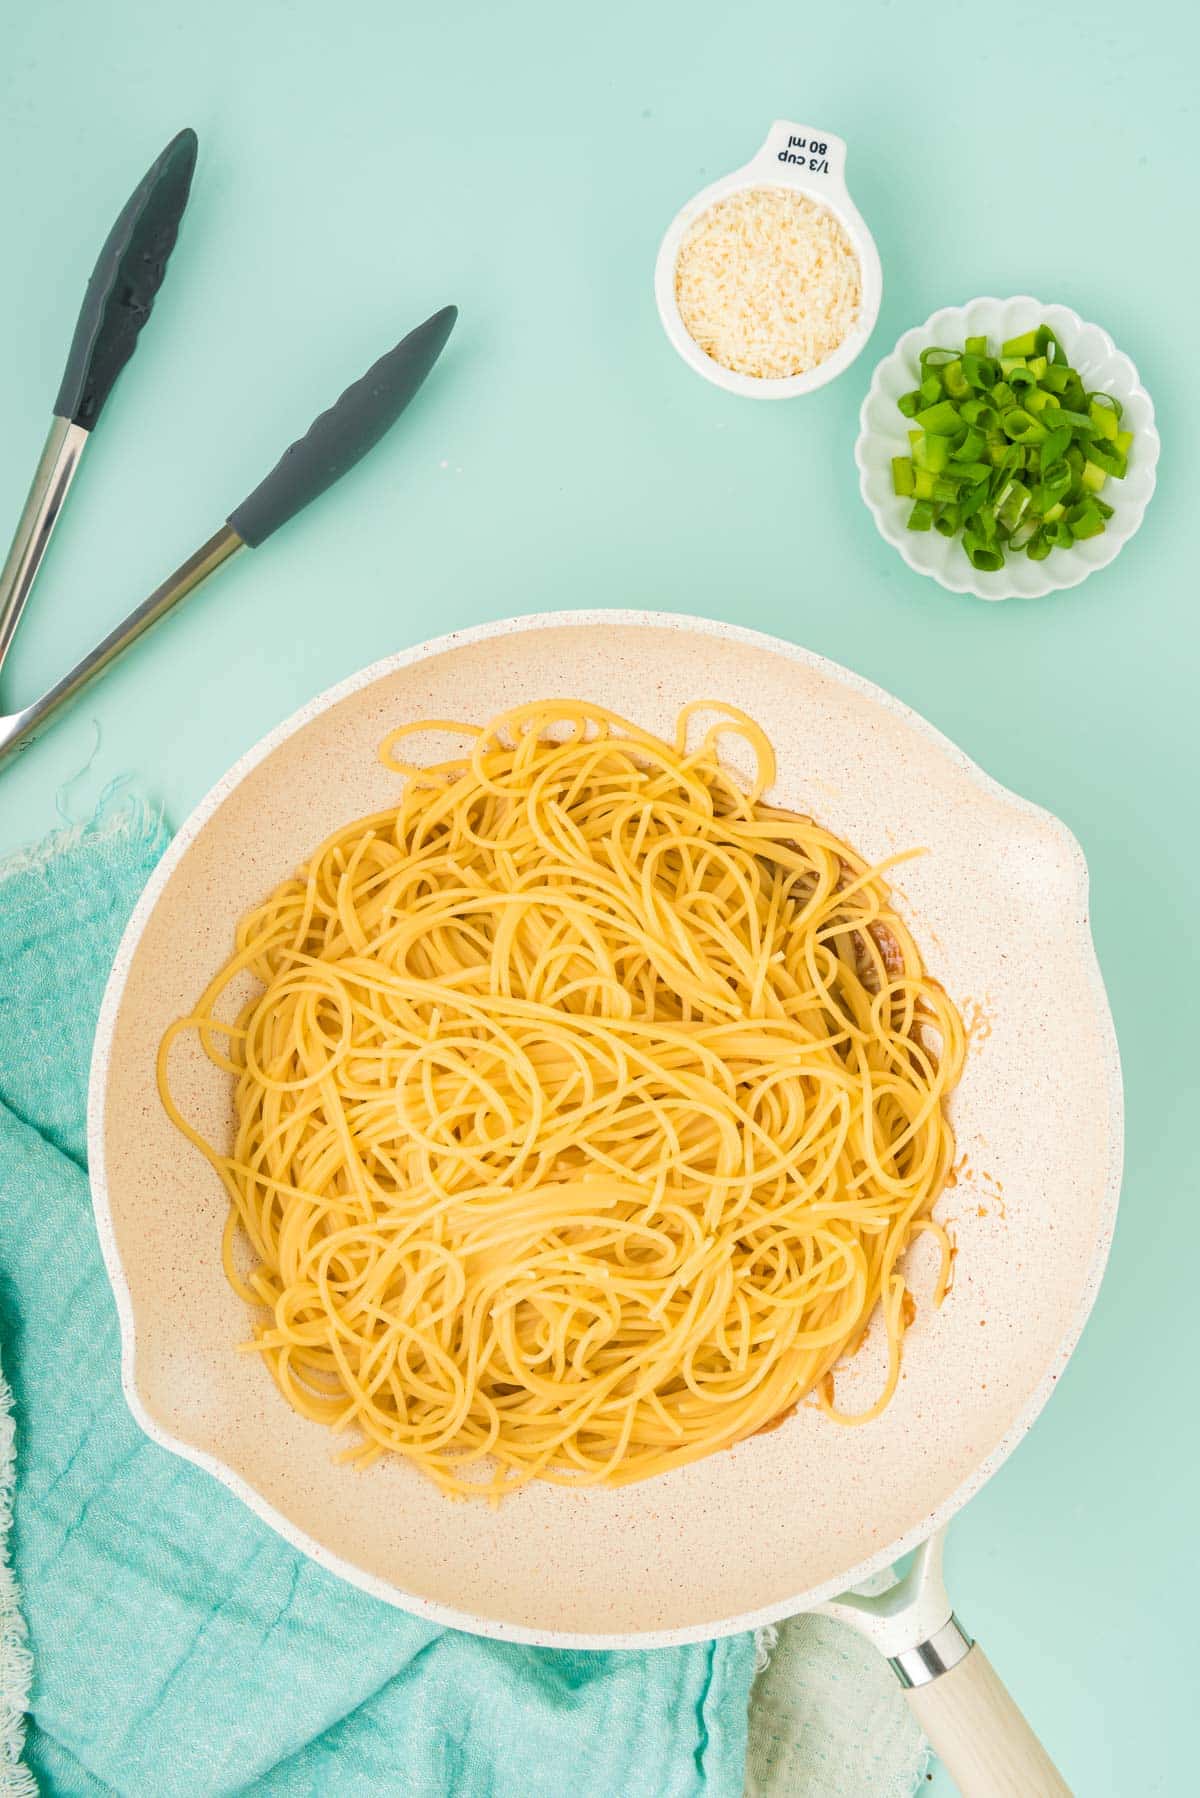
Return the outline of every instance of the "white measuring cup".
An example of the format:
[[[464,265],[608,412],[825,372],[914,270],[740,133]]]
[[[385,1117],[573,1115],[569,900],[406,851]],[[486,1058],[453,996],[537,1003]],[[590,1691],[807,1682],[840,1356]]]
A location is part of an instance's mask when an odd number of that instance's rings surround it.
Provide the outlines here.
[[[876,243],[852,200],[845,182],[846,142],[834,134],[787,120],[775,120],[761,148],[747,164],[704,188],[677,213],[662,240],[655,268],[655,291],[658,308],[667,336],[685,362],[704,378],[730,392],[760,399],[793,398],[820,388],[848,368],[864,348],[876,323],[882,298],[882,274]],[[675,290],[675,270],[684,234],[699,215],[734,192],[755,187],[782,187],[806,194],[829,209],[843,225],[860,263],[862,290],[858,321],[833,353],[809,372],[783,378],[759,378],[736,373],[713,360],[688,333],[679,311]]]

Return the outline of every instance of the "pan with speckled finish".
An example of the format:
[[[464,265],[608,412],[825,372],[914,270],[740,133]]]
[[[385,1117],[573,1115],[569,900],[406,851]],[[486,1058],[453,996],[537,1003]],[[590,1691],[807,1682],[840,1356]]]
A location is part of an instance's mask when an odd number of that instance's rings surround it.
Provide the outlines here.
[[[454,634],[388,658],[314,700],[247,754],[194,810],[158,867],[126,931],[103,1005],[92,1072],[89,1139],[97,1223],[120,1314],[127,1401],[152,1438],[212,1472],[296,1546],[357,1585],[419,1614],[486,1635],[584,1647],[645,1647],[747,1629],[812,1606],[894,1559],[948,1519],[1003,1462],[1045,1403],[1093,1304],[1113,1232],[1121,1166],[1122,1102],[1115,1036],[1089,933],[1085,860],[1062,823],[998,786],[929,725],[884,692],[804,649],[733,627],[679,615],[612,611],[525,617]],[[974,1024],[967,1069],[951,1104],[963,1171],[938,1204],[958,1239],[955,1287],[939,1311],[929,1304],[935,1245],[919,1240],[907,1263],[919,1302],[896,1398],[876,1423],[844,1430],[803,1406],[782,1427],[666,1476],[612,1491],[529,1485],[498,1508],[451,1501],[399,1459],[358,1474],[335,1461],[335,1439],[288,1408],[257,1358],[235,1353],[248,1319],[219,1266],[225,1199],[216,1174],[168,1122],[155,1092],[155,1051],[166,1024],[189,1008],[231,950],[235,922],[337,825],[387,804],[397,785],[375,754],[388,728],[427,716],[482,721],[518,701],[585,696],[666,734],[683,703],[708,696],[746,708],[766,727],[778,754],[777,802],[814,815],[872,859],[912,845],[929,851],[895,871],[894,892],[931,967]],[[191,1042],[175,1049],[172,1082],[187,1113],[212,1132],[229,1128],[229,1085]],[[863,1401],[880,1375],[880,1342],[872,1338],[838,1385],[847,1406]]]

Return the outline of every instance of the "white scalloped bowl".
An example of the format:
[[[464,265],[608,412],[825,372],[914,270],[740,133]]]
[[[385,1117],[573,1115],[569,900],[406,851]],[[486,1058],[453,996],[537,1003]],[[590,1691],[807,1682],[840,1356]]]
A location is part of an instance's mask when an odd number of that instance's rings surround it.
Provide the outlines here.
[[[1039,597],[1080,584],[1093,571],[1109,564],[1138,529],[1155,486],[1160,446],[1152,402],[1131,359],[1116,348],[1106,333],[1065,306],[1046,304],[1028,295],[1009,298],[979,297],[962,306],[943,308],[900,338],[893,351],[878,364],[860,412],[860,432],[855,447],[862,496],[881,534],[916,572],[931,576],[944,588],[988,600]],[[1103,533],[1036,563],[1020,553],[1009,556],[1003,569],[988,573],[973,568],[959,541],[935,532],[909,532],[905,526],[911,502],[893,494],[890,459],[908,453],[908,420],[898,411],[897,400],[917,384],[920,352],[933,345],[960,346],[968,335],[985,335],[996,344],[1044,322],[1055,331],[1072,366],[1079,370],[1089,390],[1110,392],[1122,403],[1124,427],[1135,432],[1126,478],[1107,482],[1102,496],[1115,510]]]

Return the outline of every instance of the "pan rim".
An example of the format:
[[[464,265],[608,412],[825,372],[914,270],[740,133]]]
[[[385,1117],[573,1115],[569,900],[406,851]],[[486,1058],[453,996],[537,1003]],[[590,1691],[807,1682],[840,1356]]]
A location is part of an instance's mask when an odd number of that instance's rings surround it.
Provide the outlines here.
[[[698,1643],[763,1627],[820,1605],[896,1561],[949,1521],[1003,1464],[1039,1416],[1082,1334],[1099,1290],[1113,1240],[1123,1172],[1124,1101],[1117,1037],[1090,926],[1088,865],[1078,840],[1059,817],[1000,784],[930,722],[885,689],[820,654],[767,633],[686,613],[623,608],[593,608],[522,614],[442,634],[383,658],[319,693],[278,724],[235,761],[187,815],[150,877],[122,935],[100,1008],[89,1077],[87,1145],[94,1218],[121,1331],[121,1388],[134,1419],[150,1440],[211,1474],[296,1549],[333,1574],[385,1602],[432,1622],[493,1639],[574,1650],[646,1649]],[[942,1503],[908,1531],[829,1581],[748,1612],[668,1629],[603,1633],[540,1629],[471,1613],[409,1592],[337,1555],[295,1526],[230,1465],[165,1429],[144,1405],[137,1384],[137,1328],[132,1296],[118,1250],[109,1194],[104,1144],[108,1074],[116,1022],[137,948],[162,891],[191,845],[228,795],[282,744],[320,714],[405,667],[500,635],[600,625],[691,632],[733,641],[809,667],[896,715],[937,747],[979,790],[1051,831],[1070,861],[1079,910],[1082,942],[1106,1075],[1109,1161],[1095,1248],[1083,1280],[1077,1309],[1031,1394],[1007,1432]]]

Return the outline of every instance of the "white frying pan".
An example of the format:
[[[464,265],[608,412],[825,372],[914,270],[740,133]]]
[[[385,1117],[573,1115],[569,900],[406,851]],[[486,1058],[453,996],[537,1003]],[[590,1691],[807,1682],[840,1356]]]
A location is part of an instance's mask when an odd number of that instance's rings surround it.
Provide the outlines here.
[[[965,1792],[1034,1795],[1066,1790],[982,1657],[951,1619],[934,1542],[896,1593],[870,1607],[841,1593],[931,1537],[1004,1461],[1044,1404],[1093,1304],[1113,1230],[1121,1160],[1122,1104],[1115,1038],[1088,931],[1085,862],[1062,824],[994,784],[933,729],[886,694],[809,652],[732,626],[664,614],[595,612],[524,618],[445,637],[382,662],[314,701],[242,759],[190,816],[159,867],[127,928],[102,1010],[92,1074],[89,1137],[97,1222],[123,1326],[125,1391],[136,1418],[153,1438],[213,1473],[302,1551],[377,1596],[458,1628],[520,1641],[586,1648],[646,1648],[747,1630],[822,1603],[866,1631],[897,1666],[922,1723]],[[357,1475],[336,1464],[328,1432],[292,1414],[255,1358],[233,1353],[248,1324],[218,1265],[224,1196],[212,1171],[171,1128],[155,1096],[154,1053],[163,1028],[190,1005],[230,950],[235,919],[339,823],[386,804],[397,788],[374,754],[384,731],[407,718],[485,718],[519,700],[582,695],[666,733],[682,703],[710,696],[747,708],[767,728],[779,755],[778,803],[814,814],[872,859],[910,845],[930,852],[898,870],[895,891],[933,970],[973,1021],[972,1051],[951,1111],[965,1163],[938,1207],[958,1238],[955,1287],[939,1312],[921,1298],[932,1289],[933,1244],[918,1242],[909,1261],[919,1306],[896,1399],[875,1424],[843,1430],[804,1406],[781,1428],[659,1479],[609,1492],[530,1486],[499,1508],[453,1503],[400,1462]],[[181,1044],[171,1068],[185,1111],[217,1133],[229,1128],[228,1085],[193,1045]],[[879,1344],[871,1338],[838,1388],[851,1409],[880,1377]]]

